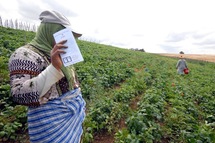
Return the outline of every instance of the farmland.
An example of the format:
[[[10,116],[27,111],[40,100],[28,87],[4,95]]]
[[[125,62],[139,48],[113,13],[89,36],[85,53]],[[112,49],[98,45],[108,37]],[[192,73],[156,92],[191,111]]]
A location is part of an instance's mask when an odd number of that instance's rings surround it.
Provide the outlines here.
[[[215,139],[215,88],[215,64],[211,62],[207,62],[187,59],[187,61],[190,71],[189,75],[178,75],[175,68],[178,59],[159,55],[130,50],[79,40],[77,42],[85,60],[75,65],[81,86],[83,96],[87,103],[86,112],[86,117],[83,126],[84,130],[83,137],[83,143],[170,143],[174,142],[179,143],[214,143]],[[34,33],[16,30],[8,29],[0,27],[0,95],[0,107],[1,111],[0,122],[0,142],[13,142],[17,141],[27,143],[28,139],[26,119],[27,108],[25,106],[17,105],[13,102],[10,93],[9,79],[7,65],[8,59],[12,51],[29,41],[34,37]]]
[[[214,62],[215,62],[215,54],[210,55],[202,54],[183,54],[182,56],[186,59],[192,59],[201,61]],[[164,53],[166,54],[160,54],[160,55],[169,57],[180,58],[178,57],[182,55],[178,54],[168,54]]]

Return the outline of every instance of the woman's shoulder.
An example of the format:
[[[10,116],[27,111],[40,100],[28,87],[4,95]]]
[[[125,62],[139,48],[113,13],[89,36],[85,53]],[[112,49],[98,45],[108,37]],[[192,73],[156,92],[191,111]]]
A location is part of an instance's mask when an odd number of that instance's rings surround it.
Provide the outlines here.
[[[12,56],[11,54],[10,59],[15,59],[13,58],[18,59],[16,58],[20,59],[24,59],[22,60],[28,59],[32,59],[32,60],[41,56],[36,52],[31,49],[27,48],[25,47],[27,46],[23,46],[18,48],[12,53]]]
[[[46,61],[43,56],[38,53],[30,48],[26,47],[26,45],[21,47],[20,47],[15,50],[10,57],[9,62],[16,60],[17,62],[17,60],[21,61],[19,60],[24,61],[30,61],[36,63],[40,62],[44,62]]]

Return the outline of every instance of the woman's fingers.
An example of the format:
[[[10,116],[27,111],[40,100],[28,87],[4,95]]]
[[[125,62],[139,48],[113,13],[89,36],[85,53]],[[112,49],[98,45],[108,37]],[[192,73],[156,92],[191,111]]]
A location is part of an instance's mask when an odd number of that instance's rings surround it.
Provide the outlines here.
[[[56,44],[55,44],[54,48],[51,50],[54,52],[59,49],[66,48],[68,47],[64,45],[67,41],[68,40],[64,40],[60,42]]]
[[[61,52],[62,53],[66,53],[65,52],[64,48],[66,48],[68,47],[64,45],[66,42],[66,40],[64,40],[60,42],[56,44],[55,45],[54,47],[51,51],[51,61],[53,65],[56,69],[60,70],[60,69],[62,66],[62,61],[60,57]]]
[[[60,56],[58,55],[62,53],[67,53],[62,49],[58,49],[52,52],[52,58],[56,56]]]

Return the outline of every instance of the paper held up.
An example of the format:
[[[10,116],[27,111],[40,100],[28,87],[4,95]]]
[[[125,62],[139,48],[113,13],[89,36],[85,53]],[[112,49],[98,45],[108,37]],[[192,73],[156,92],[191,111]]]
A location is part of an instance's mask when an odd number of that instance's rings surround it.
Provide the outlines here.
[[[65,67],[66,66],[67,66],[75,64],[84,60],[79,48],[73,35],[71,30],[67,28],[64,29],[59,31],[53,34],[54,38],[56,43],[58,43],[64,40],[67,40],[67,43],[66,41],[65,46],[68,46],[68,48],[65,48],[65,52],[67,53],[61,54],[60,54],[62,61]]]

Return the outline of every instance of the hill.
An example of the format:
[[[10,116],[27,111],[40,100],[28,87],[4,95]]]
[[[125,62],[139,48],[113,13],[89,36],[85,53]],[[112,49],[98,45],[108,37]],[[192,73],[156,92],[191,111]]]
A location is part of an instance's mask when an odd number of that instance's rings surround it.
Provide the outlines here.
[[[186,142],[201,142],[212,143],[215,139],[215,101],[215,74],[211,74],[215,72],[215,64],[208,62],[192,60],[188,61],[190,72],[188,75],[178,75],[175,68],[176,63],[178,59],[159,55],[141,52],[79,40],[77,42],[85,60],[75,65],[81,86],[83,96],[87,103],[86,110],[86,117],[83,126],[84,130],[83,135],[83,143],[107,143],[120,142],[129,143],[133,142],[138,143],[145,142],[149,143]],[[10,94],[9,77],[7,66],[9,56],[16,48],[31,40],[35,33],[30,33],[23,31],[16,31],[0,27],[0,36],[1,38],[0,45],[0,104],[1,113],[0,120],[0,142],[29,142],[27,131],[27,107],[18,105],[12,101]],[[27,38],[23,42],[19,42],[23,37]]]

